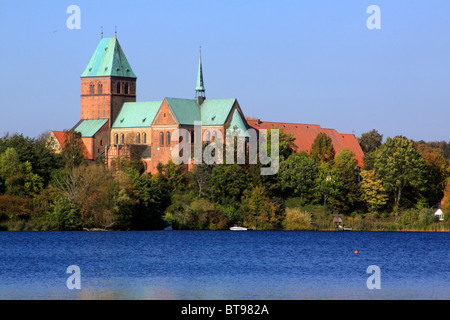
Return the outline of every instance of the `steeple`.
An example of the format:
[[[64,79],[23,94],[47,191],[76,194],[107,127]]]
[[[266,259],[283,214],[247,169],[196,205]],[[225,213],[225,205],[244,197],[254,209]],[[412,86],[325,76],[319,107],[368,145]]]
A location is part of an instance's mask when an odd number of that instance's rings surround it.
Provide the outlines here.
[[[199,61],[197,78],[196,91],[195,96],[197,99],[199,105],[201,105],[206,98],[205,95],[205,90],[203,82],[202,62],[201,59],[201,48],[200,46],[199,57]]]

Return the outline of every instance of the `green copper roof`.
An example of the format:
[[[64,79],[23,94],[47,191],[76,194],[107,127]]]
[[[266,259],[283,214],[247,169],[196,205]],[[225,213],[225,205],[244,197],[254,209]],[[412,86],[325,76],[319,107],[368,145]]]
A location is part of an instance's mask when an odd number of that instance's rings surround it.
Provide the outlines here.
[[[205,90],[203,82],[202,64],[201,57],[201,52],[200,50],[199,59],[198,72],[197,76],[196,93],[196,94],[198,97],[199,93],[203,93],[204,95]]]
[[[85,119],[80,122],[74,130],[75,131],[81,133],[82,138],[83,137],[90,137],[94,136],[96,132],[98,132],[101,128],[108,120],[109,119]]]
[[[132,70],[118,41],[116,38],[103,38],[98,45],[87,66],[81,77],[111,76],[115,76],[136,78],[136,76]]]
[[[208,126],[209,125],[223,125],[225,122],[234,104],[235,99],[216,99],[206,100],[199,106],[196,99],[165,98],[175,116],[178,124],[193,125],[195,121],[202,121],[202,125]]]
[[[238,130],[238,136],[241,137],[250,137],[250,135],[240,114],[237,109],[235,109],[230,123],[229,130]]]
[[[223,125],[225,122],[236,100],[237,99],[207,99],[202,102],[201,108],[201,117],[202,125],[208,126],[209,125]]]
[[[162,101],[151,101],[149,102],[125,102],[122,107],[117,117],[113,124],[112,128],[120,128],[143,127],[150,127],[153,121],[155,116],[161,105]]]

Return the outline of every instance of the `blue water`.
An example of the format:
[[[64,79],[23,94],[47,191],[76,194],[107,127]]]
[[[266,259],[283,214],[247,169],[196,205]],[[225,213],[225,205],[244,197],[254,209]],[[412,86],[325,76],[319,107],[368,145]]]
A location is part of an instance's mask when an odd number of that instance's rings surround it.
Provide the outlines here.
[[[247,300],[272,299],[450,299],[450,233],[356,232],[196,231],[142,231],[138,232],[0,232],[0,299],[242,299]],[[70,275],[65,271],[69,265],[77,265],[80,269],[81,289],[68,289],[66,281]],[[365,283],[371,275],[366,270],[371,264],[380,267],[380,289],[369,289]]]

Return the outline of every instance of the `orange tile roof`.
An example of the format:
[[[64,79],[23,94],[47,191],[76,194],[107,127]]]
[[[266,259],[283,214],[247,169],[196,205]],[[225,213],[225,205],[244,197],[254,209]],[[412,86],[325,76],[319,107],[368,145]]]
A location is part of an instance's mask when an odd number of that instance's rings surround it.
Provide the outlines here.
[[[65,147],[66,137],[65,135],[66,133],[62,131],[52,131],[53,134],[60,146],[63,148]],[[90,154],[87,149],[83,141],[80,138],[82,152],[85,159],[91,160],[95,160],[94,159]]]
[[[354,153],[358,162],[358,166],[362,167],[363,163],[363,152],[354,134],[340,134],[334,129],[321,128],[319,125],[273,122],[260,121],[259,119],[246,120],[250,126],[257,130],[262,129],[270,129],[273,127],[281,128],[285,133],[289,133],[293,135],[295,139],[294,143],[298,146],[297,152],[303,151],[310,153],[313,142],[319,133],[325,133],[331,138],[336,154],[343,148],[347,148]]]

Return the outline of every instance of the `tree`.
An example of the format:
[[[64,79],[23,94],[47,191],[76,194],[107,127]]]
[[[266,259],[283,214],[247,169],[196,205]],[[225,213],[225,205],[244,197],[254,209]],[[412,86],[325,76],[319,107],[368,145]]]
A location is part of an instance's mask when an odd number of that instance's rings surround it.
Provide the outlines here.
[[[419,152],[424,160],[426,167],[426,172],[427,182],[426,189],[423,194],[427,201],[429,206],[433,206],[440,202],[443,197],[444,191],[446,184],[446,180],[450,175],[450,167],[448,161],[444,158],[443,154],[442,149],[438,148],[434,148],[427,144],[418,144],[417,147],[418,152]]]
[[[312,145],[310,153],[313,156],[320,162],[327,162],[333,160],[335,156],[335,151],[333,145],[332,140],[327,134],[323,133],[319,133],[316,137]]]
[[[280,228],[281,218],[281,206],[273,199],[268,196],[264,187],[256,186],[250,190],[246,190],[245,194],[242,199],[245,207],[247,210],[246,215],[244,218],[244,225],[252,228],[254,227],[259,230],[271,230]]]
[[[196,186],[198,189],[198,196],[202,197],[202,196],[206,195],[209,191],[209,180],[210,178],[215,165],[210,165],[203,163],[196,166],[195,167],[192,176],[193,181],[194,181]]]
[[[426,182],[426,167],[423,159],[415,148],[411,140],[401,137],[387,138],[386,142],[375,151],[374,158],[374,169],[378,177],[382,180],[383,186],[387,192],[393,195],[395,208],[398,208],[401,200],[402,192],[405,187],[410,187],[416,190],[423,190]]]
[[[334,160],[334,167],[340,171],[340,176],[342,184],[342,191],[341,196],[336,199],[339,200],[340,208],[346,211],[355,206],[358,202],[360,198],[359,191],[358,176],[359,174],[357,170],[358,166],[358,162],[353,152],[346,148],[344,148],[339,151]]]
[[[318,168],[314,158],[303,152],[299,153],[293,153],[284,161],[280,165],[280,170],[278,176],[279,181],[283,191],[288,190],[299,196],[302,200],[306,197],[312,195],[315,180],[318,173]]]
[[[358,141],[364,154],[363,159],[364,164],[363,169],[368,170],[373,169],[373,156],[375,151],[381,146],[382,142],[383,135],[373,128],[371,131],[362,134]]]
[[[377,148],[381,146],[382,142],[383,135],[378,132],[377,130],[373,129],[368,132],[361,134],[361,137],[357,139],[359,143],[363,152],[366,153],[374,152]]]
[[[0,178],[3,180],[6,187],[6,193],[14,195],[23,196],[24,194],[24,187],[23,189],[24,182],[23,180],[24,176],[23,172],[24,170],[24,166],[20,161],[19,156],[17,152],[14,148],[8,147],[5,152],[0,155]]]
[[[285,133],[282,128],[279,128],[275,126],[271,126],[273,127],[268,131],[267,138],[267,155],[271,157],[271,145],[272,141],[271,136],[271,130],[279,130],[279,140],[278,147],[280,159],[281,160],[287,159],[291,154],[295,153],[297,149],[297,145],[295,143],[295,138],[292,133]]]
[[[450,218],[450,178],[448,178],[446,182],[446,186],[444,191],[444,195],[442,201],[442,209],[444,217],[444,218],[447,222]]]
[[[176,164],[170,161],[165,164],[159,163],[157,166],[158,173],[160,174],[164,181],[160,183],[166,183],[168,188],[172,191],[177,190],[184,190],[186,186],[187,178],[186,169],[185,171],[184,165],[180,164]]]
[[[7,148],[5,152],[0,155],[0,178],[4,179],[6,181],[10,177],[18,174],[22,172],[23,168],[19,158],[19,156],[15,148]]]
[[[72,130],[73,131],[64,131],[65,138],[65,142],[62,154],[64,161],[66,169],[70,170],[81,165],[84,161],[83,148],[83,143],[81,139],[81,135],[79,133]]]
[[[94,165],[76,167],[68,171],[66,170],[60,174],[60,176],[55,178],[55,186],[59,191],[61,196],[67,200],[70,205],[80,216],[83,226],[87,228],[91,228],[95,227],[106,228],[112,227],[114,223],[113,206],[111,194],[113,187],[114,180],[110,171],[102,165]]]
[[[221,203],[228,201],[238,202],[240,201],[244,191],[250,187],[248,171],[238,164],[222,164],[214,168],[209,181],[210,189],[210,195],[213,201]]]
[[[362,180],[360,185],[362,193],[361,195],[362,199],[365,203],[370,211],[375,212],[384,207],[387,203],[389,199],[386,191],[380,179],[378,179],[374,170],[363,170],[361,173]]]
[[[318,174],[316,178],[314,191],[317,199],[323,202],[324,205],[328,205],[335,208],[336,201],[338,197],[342,195],[343,191],[343,185],[341,175],[342,175],[341,171],[333,166],[327,162],[321,162],[318,167]]]

